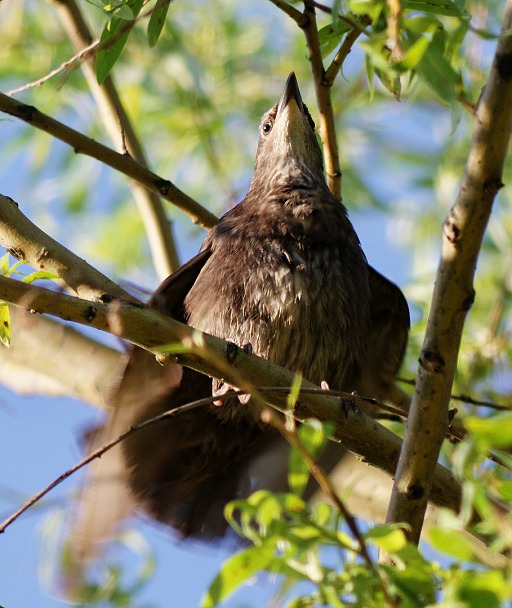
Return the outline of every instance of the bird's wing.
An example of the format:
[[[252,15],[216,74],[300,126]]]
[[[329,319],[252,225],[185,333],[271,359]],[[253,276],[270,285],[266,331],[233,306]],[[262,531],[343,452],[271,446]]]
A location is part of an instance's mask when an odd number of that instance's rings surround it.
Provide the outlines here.
[[[201,250],[198,254],[183,265],[160,284],[148,303],[148,305],[162,313],[172,317],[178,320],[182,320],[182,308],[183,302],[186,296],[211,254],[210,248],[206,247]]]
[[[369,281],[371,293],[371,326],[369,338],[369,348],[362,373],[361,384],[357,389],[361,394],[380,399],[384,399],[388,397],[405,352],[410,321],[409,311],[406,299],[399,288],[375,270],[369,266]]]

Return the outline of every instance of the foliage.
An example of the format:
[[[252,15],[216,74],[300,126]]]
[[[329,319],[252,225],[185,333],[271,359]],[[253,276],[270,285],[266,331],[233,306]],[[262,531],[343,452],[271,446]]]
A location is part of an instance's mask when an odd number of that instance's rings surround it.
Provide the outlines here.
[[[363,31],[333,87],[332,99],[341,153],[344,201],[355,220],[378,213],[380,235],[368,237],[368,251],[391,240],[403,260],[413,324],[403,375],[414,376],[424,333],[438,257],[441,224],[454,200],[469,149],[472,127],[470,109],[481,93],[497,38],[503,3],[454,0],[335,0],[317,11],[322,58],[328,68],[355,26]],[[113,73],[130,117],[147,149],[150,167],[219,214],[240,199],[247,188],[254,154],[259,116],[279,97],[285,75],[294,69],[311,108],[314,100],[303,34],[293,21],[269,2],[224,0],[194,1],[97,0],[80,5],[100,43],[95,65],[98,82]],[[441,458],[464,483],[464,510],[459,518],[444,512],[428,533],[429,546],[418,549],[405,542],[402,529],[392,526],[367,527],[362,534],[375,566],[365,563],[359,542],[343,524],[335,507],[325,504],[310,505],[299,497],[310,475],[299,452],[292,453],[289,494],[259,493],[231,505],[227,514],[235,528],[251,545],[227,561],[204,599],[204,606],[214,606],[258,573],[265,572],[286,581],[282,591],[289,606],[378,606],[400,601],[400,606],[502,606],[512,598],[510,559],[501,557],[512,549],[511,519],[495,506],[512,502],[510,471],[486,459],[491,452],[510,467],[511,414],[458,403],[459,413],[470,435],[462,444],[445,444]],[[157,282],[148,261],[146,238],[126,181],[92,160],[79,157],[43,133],[2,120],[3,178],[37,224],[108,273],[124,276],[148,289]],[[512,219],[512,196],[508,187],[501,193],[487,231],[476,280],[476,302],[467,321],[453,393],[478,395],[479,399],[510,406]],[[49,3],[3,1],[4,70],[0,74],[2,91],[42,77],[74,54],[66,35]],[[87,87],[78,70],[66,69],[43,85],[18,94],[20,98],[94,138],[104,141],[104,130]],[[168,207],[183,259],[195,253],[201,235],[177,210]],[[299,430],[300,439],[315,456],[327,432],[312,422]],[[488,538],[488,549],[469,541],[465,531],[473,508],[481,519],[472,529]],[[0,341],[9,341],[6,307],[0,303]],[[386,550],[396,565],[376,564],[376,550]],[[7,255],[0,259],[2,275],[15,271]],[[115,606],[130,599],[120,589]],[[512,169],[509,162],[503,181],[510,184]],[[393,6],[398,7],[396,30],[392,26]],[[371,253],[380,262],[380,249]],[[301,1],[289,3],[302,10]]]

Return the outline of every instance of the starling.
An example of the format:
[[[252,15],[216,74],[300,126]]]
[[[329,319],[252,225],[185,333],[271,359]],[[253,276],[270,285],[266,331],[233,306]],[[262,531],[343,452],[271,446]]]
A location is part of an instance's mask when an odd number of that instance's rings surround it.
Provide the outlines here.
[[[391,387],[404,353],[409,323],[408,307],[400,290],[369,266],[343,204],[329,191],[324,178],[322,155],[315,133],[314,123],[300,93],[294,73],[289,76],[281,100],[262,117],[253,179],[246,197],[221,218],[206,238],[199,254],[161,284],[149,304],[158,310],[203,331],[241,345],[250,344],[253,352],[302,375],[318,385],[324,380],[332,388],[384,399]],[[218,538],[227,531],[222,509],[229,500],[247,496],[257,488],[286,490],[287,446],[275,431],[262,423],[254,406],[231,397],[221,407],[211,406],[193,410],[131,436],[124,445],[103,457],[92,473],[93,479],[111,479],[85,490],[83,509],[91,515],[82,531],[86,545],[103,536],[114,521],[124,515],[130,503],[174,529],[180,537]],[[146,351],[134,348],[114,399],[115,412],[100,443],[123,432],[126,428],[179,405],[223,391],[222,383],[177,365],[160,367]],[[112,493],[117,492],[118,511],[112,503]]]

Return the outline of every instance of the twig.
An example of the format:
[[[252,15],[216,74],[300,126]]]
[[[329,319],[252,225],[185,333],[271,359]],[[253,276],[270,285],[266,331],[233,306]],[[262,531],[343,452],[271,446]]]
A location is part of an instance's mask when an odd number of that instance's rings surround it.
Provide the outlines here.
[[[289,16],[302,28],[305,24],[307,19],[306,15],[292,6],[287,2],[283,0],[270,0],[274,5],[284,12]]]
[[[146,156],[129,118],[112,79],[109,75],[100,87],[97,80],[90,53],[80,65],[98,107],[101,121],[118,151],[127,153],[142,165],[147,166]],[[178,256],[172,233],[170,222],[164,210],[159,196],[135,182],[129,182],[143,222],[154,265],[158,276],[162,280],[178,268],[179,264]],[[80,49],[88,44],[92,37],[88,27],[75,0],[53,0],[67,34],[76,49]],[[145,13],[142,18],[149,14]]]
[[[74,69],[82,62],[95,55],[100,41],[96,41],[83,48],[68,60],[62,63],[59,67],[52,70],[44,76],[36,80],[6,92],[6,95],[11,96],[35,87],[40,86],[55,76],[65,71],[68,72]]]
[[[325,81],[325,75],[318,35],[314,3],[309,0],[304,0],[305,9],[304,14],[308,19],[302,27],[305,35],[312,72],[320,118],[320,134],[324,150],[327,184],[334,195],[341,198],[341,173],[337,143],[334,116],[331,98],[331,85]]]
[[[400,61],[403,57],[403,52],[400,46],[399,31],[400,33],[399,21],[402,10],[401,0],[386,0],[386,5],[387,3],[389,13],[388,13],[386,25],[388,38],[387,44],[391,52],[390,57],[391,61]]]
[[[170,181],[162,178],[151,171],[129,156],[121,154],[104,145],[93,140],[39,111],[34,106],[29,106],[0,93],[0,110],[48,133],[58,139],[73,147],[75,152],[90,156],[117,170],[140,183],[145,187],[181,209],[191,217],[194,222],[206,228],[211,228],[218,219],[193,199],[180,190]]]
[[[45,233],[28,219],[20,210],[17,203],[11,199],[0,194],[0,243],[9,253],[18,259],[27,261],[34,269],[47,271],[60,276],[59,284],[65,283],[65,287],[85,299],[104,302],[116,297],[135,303],[139,302],[115,283]]]
[[[505,35],[499,40],[489,78],[475,112],[475,131],[462,184],[456,201],[443,225],[442,254],[437,276],[424,344],[421,352],[417,383],[398,467],[387,517],[389,522],[407,522],[411,527],[410,540],[418,543],[441,444],[448,426],[448,407],[465,317],[474,299],[473,279],[479,252],[496,193],[502,186],[501,176],[509,142],[512,123],[512,35]],[[512,0],[507,0],[502,32],[506,32],[512,25]]]
[[[0,524],[0,534],[5,532],[6,528],[16,521],[22,514],[56,487],[69,477],[94,460],[100,457],[115,446],[129,437],[138,432],[163,420],[169,419],[184,412],[206,405],[211,402],[213,398],[211,397],[189,403],[171,410],[133,426],[113,440],[105,444],[99,449],[94,451],[85,458],[62,474],[42,490],[34,495],[15,512]]]
[[[341,69],[346,58],[351,51],[353,45],[362,32],[358,27],[351,30],[353,31],[347,33],[339,49],[325,73],[324,80],[327,86],[331,87],[333,84],[336,77]]]
[[[470,404],[489,408],[501,411],[508,411],[512,410],[512,406],[510,406],[484,400],[480,400],[468,395],[457,395],[451,394],[450,399]],[[397,378],[397,381],[413,386],[415,386],[417,380],[405,378]]]
[[[155,311],[133,306],[121,301],[115,301],[108,305],[84,301],[77,298],[13,280],[5,277],[0,277],[0,299],[16,304],[27,309],[69,320],[119,336],[156,354],[161,354],[163,345],[184,344],[192,348],[192,352],[175,356],[177,362],[207,375],[224,378],[226,383],[237,386],[236,380],[242,372],[247,386],[291,386],[295,374],[262,358],[248,354],[221,339],[210,336],[162,315]],[[304,396],[296,406],[294,416],[300,421],[313,417],[332,422],[334,426],[333,439],[341,443],[349,450],[361,456],[367,463],[383,470],[392,476],[395,472],[397,459],[401,444],[400,438],[356,408],[341,409],[337,398],[315,394]],[[432,501],[457,512],[461,494],[460,485],[446,468],[438,464]],[[264,401],[279,409],[286,410],[286,396],[275,395],[265,397]],[[312,383],[303,381],[305,388],[316,388]],[[220,369],[219,361],[225,361],[226,365]]]

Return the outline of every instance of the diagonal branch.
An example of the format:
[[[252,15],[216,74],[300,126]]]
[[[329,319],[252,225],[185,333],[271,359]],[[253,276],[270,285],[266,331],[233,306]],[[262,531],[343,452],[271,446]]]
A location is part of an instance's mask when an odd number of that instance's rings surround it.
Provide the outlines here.
[[[331,75],[333,80],[326,80],[318,36],[315,9],[315,2],[304,0],[304,14],[283,0],[269,0],[276,6],[292,18],[304,32],[306,40],[316,94],[317,104],[320,116],[320,126],[319,131],[323,146],[326,169],[326,180],[331,191],[339,198],[341,197],[341,172],[335,127],[334,116],[331,99],[331,88],[336,74],[333,68]],[[348,42],[343,52],[347,55],[353,42]],[[337,71],[341,68],[342,61],[338,66]]]
[[[106,130],[118,151],[126,152],[142,165],[147,166],[145,154],[111,77],[107,78],[100,87],[97,81],[93,61],[90,57],[80,65],[99,110],[99,116]],[[172,236],[171,226],[158,195],[148,190],[136,182],[129,182],[146,230],[147,238],[155,268],[161,281],[178,268],[179,264],[177,251]],[[65,29],[76,50],[79,51],[91,43],[92,37],[78,5],[75,0],[54,0],[57,11]]]
[[[327,182],[330,190],[339,198],[341,197],[341,183],[342,175],[340,165],[338,148],[336,138],[336,131],[331,96],[332,82],[326,81],[319,40],[314,3],[309,0],[304,0],[305,9],[304,13],[307,17],[307,21],[302,27],[305,35],[312,72],[320,118],[320,134],[324,151],[326,175]]]
[[[180,344],[187,346],[187,352],[176,356],[174,361],[211,376],[222,376],[226,382],[236,386],[240,373],[251,386],[292,386],[294,374],[264,359],[246,353],[221,339],[210,336],[146,308],[137,307],[117,299],[108,305],[101,303],[93,303],[0,276],[0,298],[32,311],[46,314],[98,329],[126,339],[156,354],[160,354],[164,345]],[[349,404],[346,408],[340,407],[339,399],[317,394],[304,394],[293,412],[296,418],[301,421],[313,417],[334,422],[334,438],[370,464],[386,471],[390,476],[394,475],[402,440],[390,431]],[[437,465],[432,499],[435,503],[457,511],[459,507],[461,494],[460,485],[446,468]],[[287,410],[286,395],[265,395],[265,401],[282,410]],[[311,382],[303,381],[304,388],[315,388]]]
[[[137,300],[108,278],[75,254],[64,247],[30,221],[20,210],[16,202],[11,199],[0,194],[0,244],[12,255],[18,259],[27,261],[36,270],[44,270],[60,276],[59,284],[72,291],[82,298],[94,301],[108,301],[114,297],[121,298],[136,303]]]
[[[489,78],[475,112],[475,132],[459,194],[443,226],[442,252],[425,339],[421,354],[417,382],[388,514],[388,522],[404,521],[411,526],[410,539],[418,543],[440,449],[448,424],[448,407],[465,317],[474,300],[473,280],[479,252],[496,193],[503,186],[501,178],[512,126],[512,36],[509,32],[512,25],[512,0],[508,0],[503,25],[503,35],[499,41]]]
[[[128,155],[116,152],[110,148],[87,137],[75,130],[44,114],[35,108],[13,99],[4,94],[0,93],[0,110],[50,134],[54,137],[73,147],[74,151],[92,157],[117,170],[138,182],[150,191],[160,196],[181,209],[192,218],[193,222],[210,229],[216,222],[217,218],[193,199],[179,189],[170,181],[162,178],[145,167]]]

